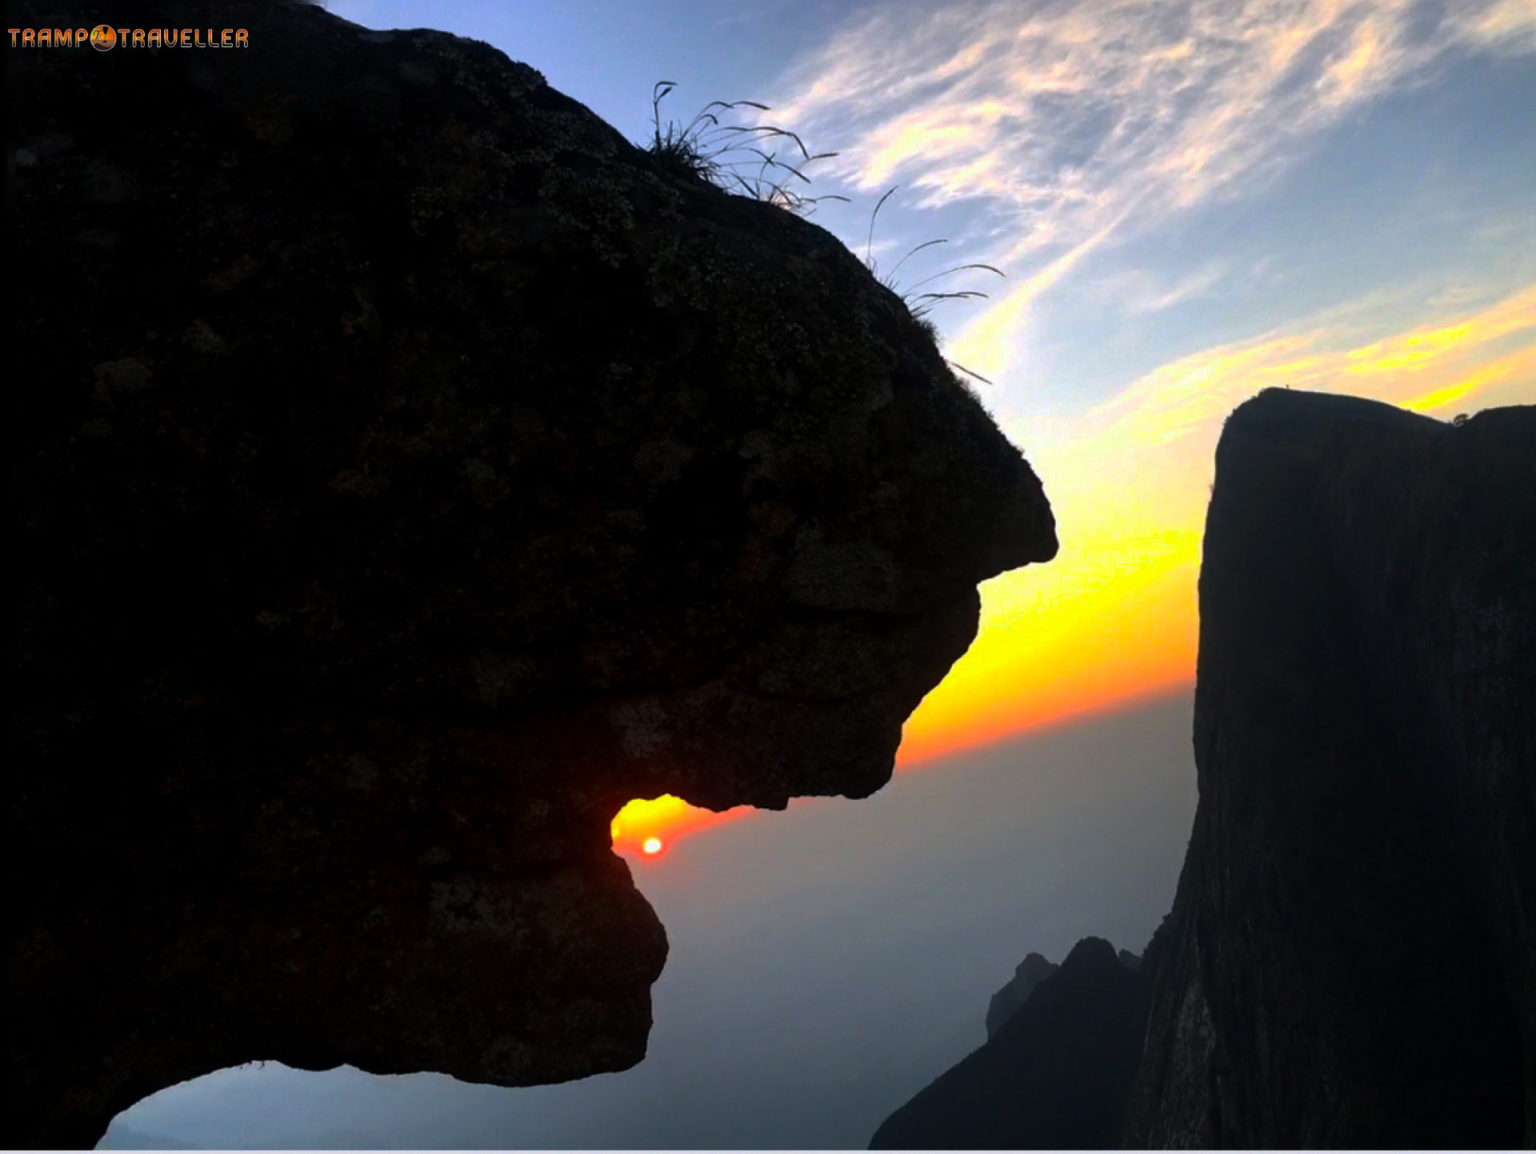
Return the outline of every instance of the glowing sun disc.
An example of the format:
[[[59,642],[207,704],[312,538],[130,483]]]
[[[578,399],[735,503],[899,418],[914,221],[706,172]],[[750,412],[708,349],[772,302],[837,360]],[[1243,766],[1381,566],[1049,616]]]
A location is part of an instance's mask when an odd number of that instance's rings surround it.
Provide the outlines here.
[[[661,850],[663,844],[660,838],[653,836],[646,839],[642,845],[643,852],[649,855],[653,855],[657,853]]]

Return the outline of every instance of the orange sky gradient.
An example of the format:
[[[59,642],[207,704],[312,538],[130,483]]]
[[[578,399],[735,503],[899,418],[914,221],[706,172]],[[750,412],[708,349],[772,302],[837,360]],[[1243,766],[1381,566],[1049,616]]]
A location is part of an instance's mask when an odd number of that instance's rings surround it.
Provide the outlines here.
[[[1109,402],[1068,417],[1044,411],[999,415],[999,421],[1040,473],[1057,518],[1061,549],[1054,561],[1004,574],[982,585],[981,628],[974,643],[906,722],[897,772],[933,765],[958,752],[1120,708],[1193,685],[1198,633],[1196,587],[1204,517],[1221,423],[1234,406],[1263,388],[1282,385],[1370,397],[1442,419],[1488,406],[1536,402],[1536,284],[1477,309],[1393,326],[1361,319],[1364,306],[1334,310],[1291,328],[1186,356],[1133,380]],[[613,820],[614,847],[633,861],[656,861],[682,836],[758,812],[745,806],[718,814],[666,797],[631,802]],[[1000,303],[1011,325],[982,313],[955,343],[963,362],[999,367],[1015,361],[1020,317],[1017,300]]]

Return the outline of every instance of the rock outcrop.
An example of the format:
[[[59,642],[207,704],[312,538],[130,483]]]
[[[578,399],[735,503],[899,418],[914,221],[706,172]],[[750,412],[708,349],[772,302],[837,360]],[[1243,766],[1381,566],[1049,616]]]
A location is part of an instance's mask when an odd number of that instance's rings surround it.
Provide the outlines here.
[[[1104,939],[1085,938],[1035,986],[1020,1006],[987,1041],[886,1119],[870,1142],[871,1149],[1028,1149],[1111,1148],[1119,1144],[1126,1104],[1140,1051],[1147,1004],[1144,983]]]
[[[1156,986],[1126,1136],[1136,1146],[1508,1147],[1536,1142],[1536,407],[1483,411],[1458,427],[1357,399],[1270,389],[1234,412],[1219,443],[1200,583],[1200,641],[1194,735],[1200,802],[1172,913],[1147,957]]]
[[[904,718],[974,636],[979,579],[1055,553],[1054,525],[1039,483],[902,304],[832,235],[791,213],[667,171],[583,107],[487,45],[431,31],[369,32],[304,3],[136,4],[135,25],[245,27],[249,49],[14,49],[8,62],[9,214],[18,642],[10,770],[6,1139],[10,1145],[92,1145],[115,1113],[168,1084],[255,1058],[524,1086],[628,1067],[643,1056],[665,934],[609,843],[608,821],[627,799],[672,792],[704,806],[783,806],[793,794],[868,795],[887,780]],[[11,27],[76,27],[124,17],[119,9],[34,2],[8,5]]]
[[[889,1119],[875,1145],[968,1146],[980,1135],[1003,1146],[1094,1147],[1105,1140],[1096,1125],[1058,1128],[1060,1108],[1038,1094],[1047,1067],[1075,1071],[1057,1092],[1069,1102],[1120,1084],[1130,1097],[1103,1107],[1126,1124],[1116,1144],[1161,1147],[1507,1147],[1536,1145],[1536,407],[1488,410],[1454,426],[1360,399],[1270,389],[1233,412],[1220,441],[1200,582],[1200,641],[1194,735],[1200,802],[1174,905],[1143,956],[1137,999],[1085,985],[1076,1012],[1084,1023],[1127,1014],[1142,1044],[1133,1084],[1112,1055],[1099,1067],[1021,1024],[1067,971],[1043,983],[996,1037]]]

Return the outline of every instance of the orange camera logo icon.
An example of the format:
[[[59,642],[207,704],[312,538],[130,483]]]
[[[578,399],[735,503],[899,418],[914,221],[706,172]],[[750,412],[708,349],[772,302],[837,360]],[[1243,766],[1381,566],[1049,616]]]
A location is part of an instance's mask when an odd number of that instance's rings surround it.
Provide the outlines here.
[[[88,44],[98,52],[106,53],[119,46],[127,50],[144,48],[155,50],[166,48],[250,48],[249,30],[245,28],[169,28],[115,27],[105,23],[92,28],[12,27],[6,28],[12,48],[83,48]]]

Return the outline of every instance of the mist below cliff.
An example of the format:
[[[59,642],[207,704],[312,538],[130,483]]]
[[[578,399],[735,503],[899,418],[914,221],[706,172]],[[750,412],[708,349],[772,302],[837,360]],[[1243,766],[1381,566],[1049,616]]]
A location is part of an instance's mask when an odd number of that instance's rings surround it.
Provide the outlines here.
[[[345,1067],[321,1074],[273,1065],[226,1070],[161,1092],[118,1116],[101,1146],[132,1149],[135,1131],[204,1147],[715,1148],[862,1148],[879,1122],[941,1071],[984,1042],[987,1001],[1030,949],[1058,958],[1090,932],[1139,951],[1169,905],[1195,802],[1188,693],[903,773],[877,795],[860,802],[809,798],[770,818],[730,822],[677,841],[664,861],[636,866],[637,880],[668,928],[672,954],[654,992],[655,1023],[646,1060],[630,1071],[567,1084],[514,1090],[460,1083],[439,1075],[376,1077]]]

